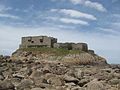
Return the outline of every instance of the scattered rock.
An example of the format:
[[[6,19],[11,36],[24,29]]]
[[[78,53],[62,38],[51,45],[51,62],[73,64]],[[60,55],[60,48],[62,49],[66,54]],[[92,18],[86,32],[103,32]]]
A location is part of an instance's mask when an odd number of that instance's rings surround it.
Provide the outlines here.
[[[40,83],[44,83],[48,84],[46,79],[41,77],[36,77],[38,78],[34,78],[34,82],[36,86],[40,86],[42,84]]]
[[[84,74],[84,72],[82,70],[78,69],[74,71],[74,73],[75,77],[79,79],[83,78]]]
[[[21,73],[16,73],[18,74],[13,74],[13,77],[22,79],[26,76],[19,74]]]
[[[86,79],[83,79],[79,81],[78,85],[81,87],[82,87],[89,82],[90,82],[90,81]]]
[[[20,84],[21,80],[22,79],[16,78],[12,78],[10,79],[11,83],[15,86],[18,86]]]
[[[40,77],[42,73],[40,71],[34,70],[30,76],[30,78],[33,78]]]
[[[114,66],[96,66],[86,65],[72,64],[62,63],[51,61],[50,62],[46,61],[41,61],[37,62],[32,60],[28,62],[29,61],[15,61],[11,60],[13,61],[0,61],[0,90],[119,90],[120,88],[120,75],[119,71],[120,69],[118,65],[113,67]]]
[[[10,89],[15,90],[15,86],[10,82],[12,81],[6,80],[2,81],[0,81],[0,90],[6,90]]]
[[[80,81],[76,78],[71,76],[69,76],[65,75],[64,78],[65,82],[68,83],[72,82],[77,83]]]
[[[112,85],[116,85],[120,83],[120,80],[116,78],[112,79],[108,82]]]
[[[65,83],[58,77],[52,77],[50,78],[46,81],[50,84],[57,86],[61,86]]]
[[[17,87],[17,89],[22,89],[31,87],[34,83],[33,80],[29,79],[25,79],[21,81],[21,82]]]

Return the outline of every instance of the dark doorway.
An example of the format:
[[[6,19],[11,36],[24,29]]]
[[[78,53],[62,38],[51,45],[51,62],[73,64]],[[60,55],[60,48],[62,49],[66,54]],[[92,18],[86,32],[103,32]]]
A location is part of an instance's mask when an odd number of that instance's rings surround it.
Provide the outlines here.
[[[43,39],[40,39],[40,42],[43,43]]]
[[[70,44],[66,45],[68,46],[68,50],[72,50],[72,45]]]

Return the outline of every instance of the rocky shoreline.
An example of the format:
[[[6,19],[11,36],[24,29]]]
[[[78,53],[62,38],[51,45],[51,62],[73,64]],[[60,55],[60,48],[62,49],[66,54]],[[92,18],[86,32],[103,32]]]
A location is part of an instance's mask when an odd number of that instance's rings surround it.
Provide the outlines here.
[[[96,66],[88,65],[84,65],[72,64],[53,62],[46,62],[40,61],[42,62],[27,61],[23,61],[25,62],[18,60],[20,61],[10,60],[2,60],[1,58],[0,63],[0,90],[120,90],[120,65],[106,65],[102,66],[94,65]]]

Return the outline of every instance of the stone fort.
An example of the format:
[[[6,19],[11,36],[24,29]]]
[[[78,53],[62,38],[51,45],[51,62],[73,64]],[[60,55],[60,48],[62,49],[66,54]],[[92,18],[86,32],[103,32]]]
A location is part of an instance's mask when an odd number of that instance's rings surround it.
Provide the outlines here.
[[[77,50],[88,51],[88,47],[86,43],[73,43],[69,42],[63,43],[59,43],[57,42],[57,38],[45,36],[30,36],[28,37],[22,37],[21,44],[20,43],[20,48],[36,48],[43,47],[54,48],[58,48],[70,50]]]

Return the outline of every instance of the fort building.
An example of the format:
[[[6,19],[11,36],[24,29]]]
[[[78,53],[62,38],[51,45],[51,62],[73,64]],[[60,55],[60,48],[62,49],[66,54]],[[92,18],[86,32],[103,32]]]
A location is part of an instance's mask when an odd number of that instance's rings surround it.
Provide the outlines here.
[[[57,39],[52,37],[42,36],[31,36],[27,37],[22,37],[22,39],[20,47],[21,48],[35,47],[33,48],[37,47],[48,47],[53,48],[54,43],[57,43]]]
[[[86,43],[72,43],[66,42],[68,43],[56,43],[54,44],[54,48],[58,48],[70,50],[80,50],[87,51],[88,49],[88,47]]]
[[[53,48],[58,48],[70,50],[80,50],[87,51],[88,49],[88,47],[86,43],[72,43],[68,42],[64,43],[57,43],[57,38],[45,36],[30,36],[28,37],[22,37],[21,44],[20,43],[20,48],[29,48],[27,47],[32,48],[44,47]]]

